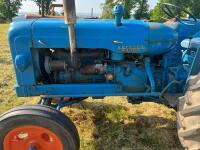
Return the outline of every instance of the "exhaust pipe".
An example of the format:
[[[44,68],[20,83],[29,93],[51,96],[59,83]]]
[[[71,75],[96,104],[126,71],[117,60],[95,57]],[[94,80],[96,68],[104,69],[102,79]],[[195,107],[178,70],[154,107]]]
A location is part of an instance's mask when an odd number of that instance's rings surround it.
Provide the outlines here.
[[[76,52],[77,54],[76,46],[75,31],[75,27],[74,27],[76,23],[76,13],[75,0],[63,0],[64,14],[65,24],[69,25],[68,26],[68,30],[70,46],[71,60],[71,65],[73,69],[76,69],[77,67],[77,56]]]

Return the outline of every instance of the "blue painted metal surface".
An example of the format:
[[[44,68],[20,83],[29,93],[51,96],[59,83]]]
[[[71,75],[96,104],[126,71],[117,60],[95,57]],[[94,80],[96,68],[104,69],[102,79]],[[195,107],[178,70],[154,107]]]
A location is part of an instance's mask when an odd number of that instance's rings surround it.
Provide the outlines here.
[[[31,59],[23,55],[17,55],[15,58],[15,63],[16,67],[20,72],[24,72],[30,64],[31,63]]]
[[[116,25],[117,26],[121,26],[122,22],[121,24],[122,17],[124,13],[124,9],[123,6],[119,5],[118,5],[116,6],[115,6],[113,10],[113,14],[115,15]]]
[[[91,97],[108,96],[153,96],[159,96],[160,94],[159,92],[149,93],[145,93],[139,92],[141,93],[135,92],[134,93],[128,92],[123,92],[122,86],[121,86],[118,84],[82,84],[76,85],[78,84],[71,84],[59,85],[53,84],[55,85],[49,85],[33,86],[29,87],[23,86],[17,86],[16,88],[18,96],[30,96],[41,95],[49,97],[86,97],[93,96]]]
[[[156,88],[155,82],[152,71],[150,62],[152,61],[148,58],[146,58],[145,61],[145,66],[146,70],[150,83],[151,88],[151,92],[155,92],[155,88]]]
[[[184,40],[190,38],[192,38],[199,30],[200,32],[200,20],[198,20],[198,23],[196,25],[192,26],[190,26],[176,22],[170,25],[170,27],[174,29],[178,34],[178,38],[176,46],[174,47],[168,56],[169,56],[168,61],[169,59],[170,66],[175,66],[179,65],[179,64],[182,60],[182,54],[181,50],[184,50],[188,48],[182,47],[180,43]]]
[[[200,32],[199,32],[193,36],[195,37],[191,39],[187,39],[182,42],[182,46],[187,46],[188,48],[189,49],[185,52],[186,54],[184,55],[188,56],[186,58],[184,57],[182,58],[190,64],[191,68],[189,76],[192,75],[193,75],[193,76],[198,74],[200,69],[200,56],[199,58],[200,54]],[[187,53],[189,51],[191,54],[192,52],[192,55]]]
[[[9,34],[8,39],[9,37],[9,44],[11,51],[13,61],[16,74],[16,78],[19,85],[21,84],[26,85],[33,85],[34,81],[35,83],[34,75],[34,71],[32,66],[30,64],[27,69],[22,72],[18,71],[15,63],[15,59],[17,55],[22,55],[32,58],[31,51],[30,53],[30,49],[32,46],[31,27],[33,20],[21,20],[23,21],[18,21],[10,25]],[[27,75],[28,73],[28,77]],[[32,62],[31,63],[32,65]]]
[[[160,97],[163,90],[169,93],[178,93],[183,92],[183,88],[191,69],[192,63],[195,58],[190,53],[191,49],[186,51],[180,45],[181,41],[192,36],[199,31],[200,23],[195,26],[188,26],[177,23],[168,26],[158,23],[135,20],[121,20],[122,10],[120,7],[116,7],[114,11],[116,18],[115,20],[90,20],[92,19],[79,20],[75,26],[77,49],[80,54],[80,61],[79,68],[72,72],[68,64],[70,60],[69,49],[69,40],[67,27],[64,23],[64,19],[53,18],[55,19],[44,18],[29,20],[21,20],[11,24],[9,34],[9,44],[13,59],[16,75],[17,82],[16,89],[18,96],[35,96],[37,95],[49,98],[58,97],[82,97],[119,96],[142,97]],[[54,64],[52,66],[50,61],[46,61],[47,56],[54,60]],[[174,83],[176,80],[176,85],[173,84],[168,87],[169,83]],[[115,26],[121,24],[120,26]]]
[[[171,46],[176,42],[177,38],[177,33],[172,29],[162,24],[158,23],[152,23],[136,20],[123,20],[123,25],[119,27],[115,26],[115,20],[86,20],[79,20],[75,28],[76,34],[77,48],[88,48],[92,49],[95,48],[107,49],[113,52],[120,53],[133,53],[147,55],[152,55],[161,54],[168,51]],[[69,48],[69,40],[67,34],[68,31],[63,19],[44,19],[46,18],[37,20],[32,26],[33,38],[33,48]],[[121,42],[114,42],[119,41]]]
[[[200,31],[200,20],[198,20],[197,24],[193,26],[189,26],[184,24],[182,24],[178,22],[171,24],[170,27],[172,27],[178,34],[178,45],[176,45],[180,48],[182,48],[180,44],[184,39],[188,39],[189,37],[193,37],[196,33]]]

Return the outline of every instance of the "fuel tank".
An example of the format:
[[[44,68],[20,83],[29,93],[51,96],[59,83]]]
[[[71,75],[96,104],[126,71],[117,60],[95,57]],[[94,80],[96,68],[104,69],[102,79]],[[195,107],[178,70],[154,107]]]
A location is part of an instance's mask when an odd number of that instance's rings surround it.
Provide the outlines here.
[[[157,55],[162,54],[168,52],[173,45],[175,45],[178,36],[176,31],[169,27],[165,25],[159,23],[147,22],[140,20],[123,20],[121,26],[115,26],[115,20],[109,20],[97,19],[93,20],[89,19],[82,19],[84,20],[79,20],[75,26],[75,31],[77,44],[77,48],[96,49],[106,49],[113,52],[118,53],[133,53],[143,55]],[[31,27],[32,31],[32,48],[69,48],[69,41],[67,25],[64,23],[64,19],[60,18],[43,18],[33,21]],[[19,28],[19,21],[18,26]]]

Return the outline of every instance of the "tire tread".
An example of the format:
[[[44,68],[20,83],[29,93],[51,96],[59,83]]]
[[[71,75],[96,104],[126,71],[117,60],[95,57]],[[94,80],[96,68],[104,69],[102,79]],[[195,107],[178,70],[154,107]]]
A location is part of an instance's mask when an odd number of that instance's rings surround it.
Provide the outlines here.
[[[186,88],[185,96],[179,98],[179,105],[177,115],[177,123],[178,133],[179,139],[182,145],[185,149],[192,150],[199,150],[200,148],[200,121],[197,120],[200,120],[200,101],[197,101],[196,98],[199,95],[194,95],[200,93],[200,86],[198,82],[200,81],[200,74],[198,74],[198,75],[190,77]]]

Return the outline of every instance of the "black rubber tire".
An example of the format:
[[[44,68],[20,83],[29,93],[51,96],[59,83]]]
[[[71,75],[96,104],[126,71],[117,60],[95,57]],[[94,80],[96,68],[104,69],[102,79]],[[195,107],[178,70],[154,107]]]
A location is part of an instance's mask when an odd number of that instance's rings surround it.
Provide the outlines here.
[[[179,105],[177,115],[177,121],[178,135],[181,143],[184,148],[190,150],[199,150],[200,148],[200,73],[199,75],[193,76],[188,80],[188,82],[187,89],[184,97],[179,98]]]
[[[3,150],[3,142],[5,137],[8,133],[10,131],[13,129],[23,126],[29,125],[33,125],[45,128],[51,131],[56,134],[61,141],[65,150],[79,150],[80,145],[80,141],[79,136],[77,130],[75,126],[70,119],[59,111],[53,108],[46,106],[36,105],[32,105],[34,106],[23,106],[12,109],[0,116],[0,149]]]

